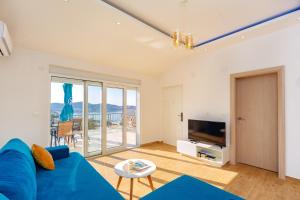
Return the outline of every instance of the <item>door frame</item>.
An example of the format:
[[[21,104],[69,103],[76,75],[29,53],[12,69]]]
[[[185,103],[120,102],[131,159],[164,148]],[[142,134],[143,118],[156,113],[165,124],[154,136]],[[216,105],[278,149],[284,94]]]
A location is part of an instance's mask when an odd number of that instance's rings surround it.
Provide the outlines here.
[[[127,122],[124,120],[126,120],[127,108],[127,101],[126,97],[127,95],[127,91],[126,86],[121,85],[116,83],[105,83],[103,89],[105,90],[105,94],[103,97],[104,100],[105,98],[105,105],[103,102],[103,104],[105,107],[103,115],[104,116],[103,121],[104,119],[105,126],[103,129],[103,130],[105,134],[105,140],[103,141],[105,145],[104,151],[105,155],[120,151],[122,151],[126,149],[126,145],[127,137],[126,131],[127,125],[126,127]],[[113,88],[122,89],[123,92],[122,92],[123,114],[122,119],[123,123],[122,128],[122,142],[120,146],[118,146],[110,148],[107,147],[107,132],[108,134],[107,127],[107,117],[106,119],[107,113],[107,89],[109,88]]]
[[[107,155],[118,152],[126,150],[131,148],[135,148],[140,146],[140,125],[141,121],[140,116],[140,87],[136,86],[132,86],[123,84],[115,83],[109,83],[103,82],[102,85],[103,85],[103,89],[102,94],[103,92],[102,106],[103,114],[102,123],[103,121],[102,131],[104,135],[102,142],[103,144],[102,155]],[[123,120],[122,133],[122,143],[120,146],[109,148],[107,148],[107,117],[106,119],[107,113],[107,107],[106,109],[107,101],[107,88],[115,88],[122,89],[123,91],[123,97],[122,95],[123,101],[123,117],[122,122]],[[137,97],[136,98],[137,105],[136,106],[136,112],[137,110],[136,117],[136,146],[134,147],[128,147],[127,144],[127,117],[126,119],[127,113],[127,90],[131,90],[129,89],[136,90]]]
[[[230,112],[231,142],[230,163],[234,165],[236,164],[236,159],[237,143],[236,136],[237,138],[236,121],[237,116],[236,109],[236,83],[238,79],[243,78],[252,77],[271,74],[277,74],[278,104],[278,124],[277,122],[278,130],[278,177],[284,180],[286,175],[285,156],[285,91],[284,70],[284,66],[278,66],[274,67],[261,69],[232,74],[230,76]]]

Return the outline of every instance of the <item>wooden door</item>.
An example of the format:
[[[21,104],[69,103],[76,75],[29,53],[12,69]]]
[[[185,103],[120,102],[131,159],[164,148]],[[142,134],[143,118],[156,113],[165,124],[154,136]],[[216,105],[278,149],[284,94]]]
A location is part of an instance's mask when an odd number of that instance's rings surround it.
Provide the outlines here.
[[[182,113],[182,87],[180,86],[175,86],[173,87],[169,87],[163,88],[163,123],[164,141],[165,143],[176,146],[177,140],[177,139],[181,138],[182,130],[181,111]]]
[[[277,74],[269,74],[267,75],[263,75],[237,79],[236,86],[236,105],[237,117],[236,121],[237,139],[237,146],[236,153],[238,162],[247,164],[273,171],[278,172],[278,97]]]

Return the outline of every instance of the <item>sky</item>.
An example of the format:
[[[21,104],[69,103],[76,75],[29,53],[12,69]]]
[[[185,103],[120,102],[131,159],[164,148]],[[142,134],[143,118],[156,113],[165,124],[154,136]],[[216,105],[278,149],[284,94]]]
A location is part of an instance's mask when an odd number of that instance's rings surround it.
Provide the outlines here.
[[[107,88],[107,103],[115,105],[122,106],[123,102],[123,100],[122,96],[123,90],[119,88]],[[63,103],[64,101],[63,83],[59,83],[53,82],[51,84],[51,103]],[[88,97],[89,103],[93,104],[97,104],[102,103],[102,88],[98,86],[90,86],[92,85],[88,86]],[[73,102],[82,102],[83,100],[83,85],[77,84],[73,84],[73,88],[72,92],[73,96]],[[133,90],[127,90],[127,105],[136,106],[137,101],[136,98],[136,90],[131,89]]]

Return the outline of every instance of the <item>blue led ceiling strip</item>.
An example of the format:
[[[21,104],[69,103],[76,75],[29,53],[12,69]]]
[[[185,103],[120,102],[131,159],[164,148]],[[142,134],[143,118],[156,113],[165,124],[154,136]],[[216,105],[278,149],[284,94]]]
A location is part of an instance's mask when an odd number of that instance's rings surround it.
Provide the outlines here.
[[[264,19],[259,21],[242,27],[229,32],[224,34],[210,39],[203,42],[201,42],[193,46],[195,49],[195,47],[199,47],[204,45],[215,41],[226,37],[234,34],[245,30],[259,25],[273,20],[287,15],[298,11],[300,10],[300,6],[297,7],[278,14]]]

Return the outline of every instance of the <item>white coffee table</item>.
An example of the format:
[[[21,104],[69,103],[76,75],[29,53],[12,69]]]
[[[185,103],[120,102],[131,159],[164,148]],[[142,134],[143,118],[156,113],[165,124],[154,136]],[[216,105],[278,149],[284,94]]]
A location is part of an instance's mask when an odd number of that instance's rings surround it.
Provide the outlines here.
[[[147,160],[141,159],[130,159],[128,160],[122,161],[115,165],[115,172],[119,177],[117,185],[117,191],[119,187],[123,177],[128,178],[130,178],[130,200],[132,199],[133,193],[133,182],[134,178],[142,178],[147,177],[148,180],[151,188],[153,191],[154,189],[152,180],[151,175],[156,169],[156,165],[152,162]],[[148,168],[141,171],[137,171],[131,170],[129,169],[128,164],[131,160],[133,162],[137,161],[141,161],[145,163],[150,166]]]

